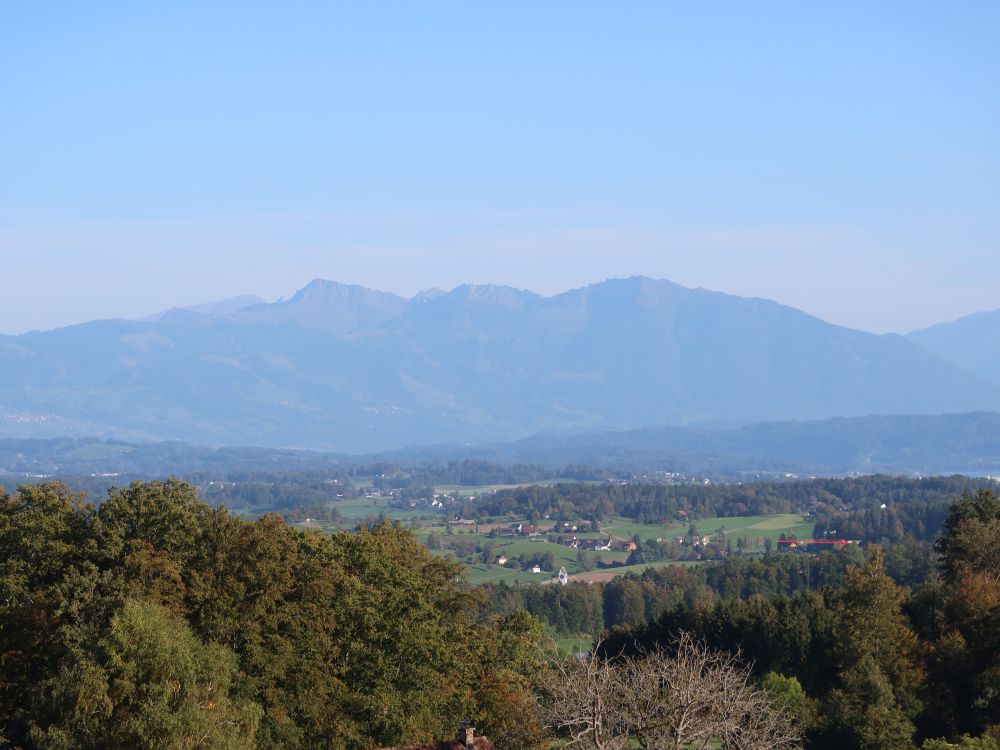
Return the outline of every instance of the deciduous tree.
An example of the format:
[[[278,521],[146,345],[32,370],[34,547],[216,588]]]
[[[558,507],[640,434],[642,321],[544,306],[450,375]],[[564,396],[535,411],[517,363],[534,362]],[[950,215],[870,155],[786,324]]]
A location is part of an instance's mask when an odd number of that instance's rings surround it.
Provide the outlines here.
[[[802,746],[791,715],[776,704],[766,692],[753,684],[750,668],[739,660],[739,656],[711,650],[684,633],[672,645],[671,651],[658,650],[629,657],[602,658],[594,653],[583,659],[564,659],[544,687],[543,704],[547,722],[564,740],[564,746],[592,750],[623,750],[632,746],[660,750],[718,747],[728,750],[783,750]]]

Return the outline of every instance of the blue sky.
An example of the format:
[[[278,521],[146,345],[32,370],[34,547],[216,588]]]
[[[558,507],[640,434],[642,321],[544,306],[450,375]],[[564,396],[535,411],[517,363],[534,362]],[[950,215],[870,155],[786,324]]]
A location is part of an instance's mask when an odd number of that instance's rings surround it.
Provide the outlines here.
[[[1000,304],[1000,2],[587,3],[577,2],[436,3],[128,3],[20,2],[0,8],[0,256],[3,299],[0,332],[15,333],[102,317],[127,317],[248,292],[274,300],[318,276],[408,294],[427,287],[493,281],[550,293],[609,277],[643,274],[743,295],[770,297],[844,325],[875,331],[905,331]]]

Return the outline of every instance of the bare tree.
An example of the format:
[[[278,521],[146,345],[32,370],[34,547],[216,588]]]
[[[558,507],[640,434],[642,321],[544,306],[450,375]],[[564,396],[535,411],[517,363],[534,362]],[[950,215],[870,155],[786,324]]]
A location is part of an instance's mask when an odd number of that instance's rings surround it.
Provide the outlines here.
[[[629,734],[625,718],[621,673],[606,662],[591,655],[585,658],[571,658],[560,661],[543,686],[543,714],[547,724],[569,737],[564,746],[601,750],[618,750],[629,747]]]
[[[562,661],[543,688],[542,703],[546,724],[566,739],[564,746],[588,750],[619,750],[636,745],[647,750],[675,750],[720,747],[724,750],[792,750],[802,745],[791,717],[772,703],[767,694],[753,683],[749,666],[742,663],[738,655],[712,651],[686,633],[671,644],[671,651],[643,652],[632,658],[621,656],[605,659],[595,655]]]

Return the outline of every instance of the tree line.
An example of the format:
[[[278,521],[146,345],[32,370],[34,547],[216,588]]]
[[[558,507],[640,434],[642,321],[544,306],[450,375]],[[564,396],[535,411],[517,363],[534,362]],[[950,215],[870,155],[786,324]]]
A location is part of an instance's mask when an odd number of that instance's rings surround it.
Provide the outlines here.
[[[637,482],[592,484],[576,483],[531,486],[501,491],[478,499],[470,505],[467,516],[516,516],[522,518],[546,518],[571,521],[580,519],[601,521],[618,515],[643,523],[672,523],[680,518],[699,519],[728,516],[740,516],[806,512],[822,523],[851,512],[880,510],[883,503],[888,507],[932,506],[940,510],[942,519],[953,499],[965,492],[972,492],[984,486],[984,481],[961,476],[916,478],[875,475],[866,477],[817,479],[776,482],[709,484],[657,484]],[[934,537],[933,519],[928,519],[929,536]]]
[[[503,617],[477,618],[476,594],[462,584],[459,567],[431,554],[404,529],[391,525],[332,535],[298,531],[271,514],[250,522],[200,501],[192,487],[177,481],[154,481],[112,489],[98,507],[56,483],[24,487],[0,494],[0,731],[10,745],[32,749],[107,748],[365,748],[451,735],[456,717],[470,719],[509,748],[536,747],[538,726],[531,722],[531,679],[540,669],[538,621],[519,611]]]
[[[708,721],[691,742],[730,748],[804,743],[811,748],[942,748],[952,741],[970,750],[996,750],[1000,724],[1000,500],[990,491],[979,489],[949,507],[934,546],[907,535],[901,542],[813,554],[776,553],[693,568],[670,566],[596,585],[469,588],[457,567],[418,544],[411,532],[388,522],[331,535],[294,529],[273,514],[250,521],[200,501],[194,488],[176,480],[113,488],[98,507],[58,484],[23,486],[13,493],[0,492],[0,732],[8,746],[31,750],[81,748],[370,748],[451,736],[456,718],[470,719],[501,748],[530,750],[546,746],[545,725],[564,741],[580,729],[579,747],[683,746],[676,712],[697,711]],[[549,661],[540,646],[545,640],[540,619],[558,633],[598,633],[600,643],[587,660]],[[729,709],[703,687],[709,676],[746,689]],[[592,706],[623,706],[617,725],[604,714],[570,715],[589,694]],[[701,664],[705,679],[685,682],[677,664]],[[559,675],[580,675],[582,688],[605,685],[597,693],[569,690]],[[648,705],[651,722],[625,705],[633,694]],[[768,718],[766,734],[753,734],[754,719]]]
[[[652,621],[618,629],[601,646],[610,655],[672,643],[681,634],[691,635],[722,651],[743,651],[760,677],[772,674],[784,681],[792,680],[804,690],[796,709],[806,730],[807,748],[886,748],[935,747],[940,738],[980,737],[968,747],[995,747],[1000,737],[1000,500],[989,490],[979,490],[951,506],[936,546],[938,564],[923,582],[905,588],[889,577],[886,553],[876,545],[868,546],[864,563],[848,567],[839,584],[787,594],[759,594],[691,605],[685,602],[665,611]]]
[[[486,613],[527,610],[558,634],[592,633],[604,658],[645,657],[691,637],[716,653],[741,654],[752,664],[752,674],[795,714],[808,748],[966,748],[970,750],[995,750],[1000,742],[1000,501],[992,491],[981,489],[948,506],[935,543],[908,537],[886,545],[856,545],[818,554],[773,553],[760,558],[738,557],[693,568],[670,566],[624,576],[605,583],[523,587],[487,586]]]
[[[627,574],[602,583],[570,582],[567,586],[487,584],[479,586],[486,594],[482,601],[482,616],[509,614],[523,609],[537,618],[558,636],[586,634],[598,639],[603,632],[619,627],[644,624],[673,609],[706,609],[720,601],[745,599],[755,595],[773,596],[839,586],[849,566],[864,563],[860,546],[853,545],[842,550],[810,554],[774,553],[762,558],[732,557],[721,561],[695,567],[665,566]]]

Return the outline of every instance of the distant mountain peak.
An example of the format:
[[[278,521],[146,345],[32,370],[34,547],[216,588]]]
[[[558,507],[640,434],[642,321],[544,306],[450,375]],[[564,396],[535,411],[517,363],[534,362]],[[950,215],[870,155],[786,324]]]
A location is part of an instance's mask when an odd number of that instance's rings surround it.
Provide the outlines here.
[[[289,300],[256,306],[244,311],[244,317],[257,320],[268,320],[274,322],[293,322],[306,326],[320,328],[343,334],[362,328],[377,326],[402,314],[409,307],[410,301],[392,293],[373,290],[359,285],[341,283],[324,279],[315,279],[295,293]]]
[[[221,300],[189,306],[176,307],[137,319],[141,322],[156,322],[168,314],[176,310],[203,314],[230,315],[246,308],[261,304],[265,301],[257,295],[240,295]]]
[[[288,304],[310,300],[365,298],[379,298],[404,299],[397,295],[387,292],[375,290],[356,284],[346,284],[329,280],[316,278],[296,292],[288,302]]]
[[[334,281],[320,278],[315,278],[296,291],[288,301],[291,302],[342,289],[347,286]]]
[[[444,296],[448,293],[436,287],[433,287],[419,292],[411,298],[411,301],[416,302],[423,302]]]
[[[1000,309],[971,314],[951,322],[939,324],[908,334],[906,338],[930,352],[999,385],[1000,381]]]
[[[507,306],[521,306],[527,302],[544,298],[533,292],[505,285],[485,284],[463,284],[453,289],[448,296],[457,299],[489,303]]]
[[[665,294],[674,295],[697,291],[665,279],[660,279],[643,276],[633,276],[621,278],[611,278],[585,286],[579,289],[571,290],[567,293],[577,292],[589,295],[601,294],[610,295],[624,299],[637,299],[644,296],[660,296]]]
[[[928,327],[914,331],[905,335],[909,336],[918,337],[927,332],[942,330],[952,327],[957,327],[966,328],[971,330],[983,325],[996,325],[1000,324],[1000,309],[980,311],[963,316],[954,320],[935,324]]]

